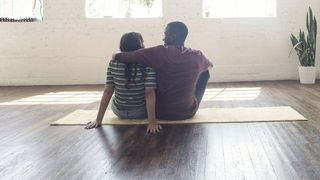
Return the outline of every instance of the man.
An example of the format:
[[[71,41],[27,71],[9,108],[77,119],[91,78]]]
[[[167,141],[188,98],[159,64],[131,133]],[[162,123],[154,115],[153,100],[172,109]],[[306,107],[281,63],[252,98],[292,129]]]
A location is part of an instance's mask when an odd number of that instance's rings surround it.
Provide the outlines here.
[[[184,47],[184,43],[188,33],[188,29],[184,23],[176,21],[168,24],[165,30],[164,45],[143,49],[131,52],[127,52],[115,54],[114,59],[121,62],[135,62],[155,69],[157,73],[157,85],[156,108],[156,116],[158,119],[171,120],[178,120],[187,119],[194,116],[198,108],[205,90],[209,77],[208,67],[212,67],[211,62],[199,51]]]

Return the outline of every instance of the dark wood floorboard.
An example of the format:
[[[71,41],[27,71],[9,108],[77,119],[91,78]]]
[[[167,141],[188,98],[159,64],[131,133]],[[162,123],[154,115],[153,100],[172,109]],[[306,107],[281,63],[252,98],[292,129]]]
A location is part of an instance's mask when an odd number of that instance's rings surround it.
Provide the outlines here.
[[[175,125],[164,125],[161,133],[151,136],[145,134],[146,127],[142,125],[136,126],[104,126],[98,129],[84,131],[83,126],[49,126],[50,122],[57,120],[78,109],[90,110],[99,108],[99,98],[93,98],[86,95],[97,91],[102,92],[103,86],[98,85],[82,86],[46,86],[24,87],[0,87],[0,179],[106,179],[110,180],[153,179],[214,180],[248,179],[283,180],[320,180],[320,82],[314,85],[302,85],[297,81],[267,81],[265,82],[217,83],[208,85],[208,90],[215,93],[201,103],[201,108],[212,107],[220,108],[227,107],[259,107],[290,106],[306,117],[309,121],[301,122],[226,123],[216,124]],[[64,97],[57,97],[47,94],[67,92],[74,101],[68,104],[64,104]],[[34,97],[43,98],[37,103],[32,102]],[[30,101],[30,104],[19,104],[20,100]],[[82,104],[77,102],[86,102]]]

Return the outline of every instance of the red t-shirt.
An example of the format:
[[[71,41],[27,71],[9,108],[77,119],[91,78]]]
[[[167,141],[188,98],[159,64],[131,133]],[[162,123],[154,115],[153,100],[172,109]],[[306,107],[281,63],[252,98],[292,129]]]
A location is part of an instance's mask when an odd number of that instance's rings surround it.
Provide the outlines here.
[[[181,46],[165,46],[162,45],[154,47],[142,49],[133,52],[134,59],[139,63],[145,66],[154,68],[157,73],[157,87],[156,110],[156,115],[158,119],[165,119],[169,120],[190,118],[194,115],[197,109],[198,105],[195,94],[196,83],[200,74],[208,69],[210,62],[201,52],[202,51],[194,50]]]

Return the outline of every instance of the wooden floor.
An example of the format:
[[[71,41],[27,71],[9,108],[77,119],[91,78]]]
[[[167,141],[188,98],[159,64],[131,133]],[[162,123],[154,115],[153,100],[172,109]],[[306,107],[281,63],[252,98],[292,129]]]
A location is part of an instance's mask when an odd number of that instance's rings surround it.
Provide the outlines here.
[[[122,179],[126,180],[137,179],[193,179],[197,180],[208,179],[226,180],[237,179],[264,179],[269,180],[320,179],[320,81],[315,85],[301,85],[296,81],[277,81],[273,82],[223,83],[209,84],[208,93],[200,107],[256,107],[289,105],[310,120],[303,122],[240,123],[218,124],[178,125],[165,125],[162,133],[153,136],[145,135],[146,126],[104,126],[98,129],[86,130],[81,126],[75,127],[49,126],[50,123],[78,109],[97,109],[101,92],[104,86],[56,86],[34,87],[0,87],[0,179]]]

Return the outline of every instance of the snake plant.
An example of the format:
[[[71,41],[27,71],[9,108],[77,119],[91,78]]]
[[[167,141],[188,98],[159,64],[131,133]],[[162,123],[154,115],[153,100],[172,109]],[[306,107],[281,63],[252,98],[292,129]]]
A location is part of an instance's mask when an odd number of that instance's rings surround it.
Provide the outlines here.
[[[301,66],[315,66],[316,45],[317,31],[317,23],[316,19],[313,15],[312,9],[309,6],[309,11],[307,14],[306,19],[307,35],[300,29],[299,35],[299,39],[295,37],[292,33],[290,38],[292,43],[293,47],[291,50],[295,49],[297,53]]]

